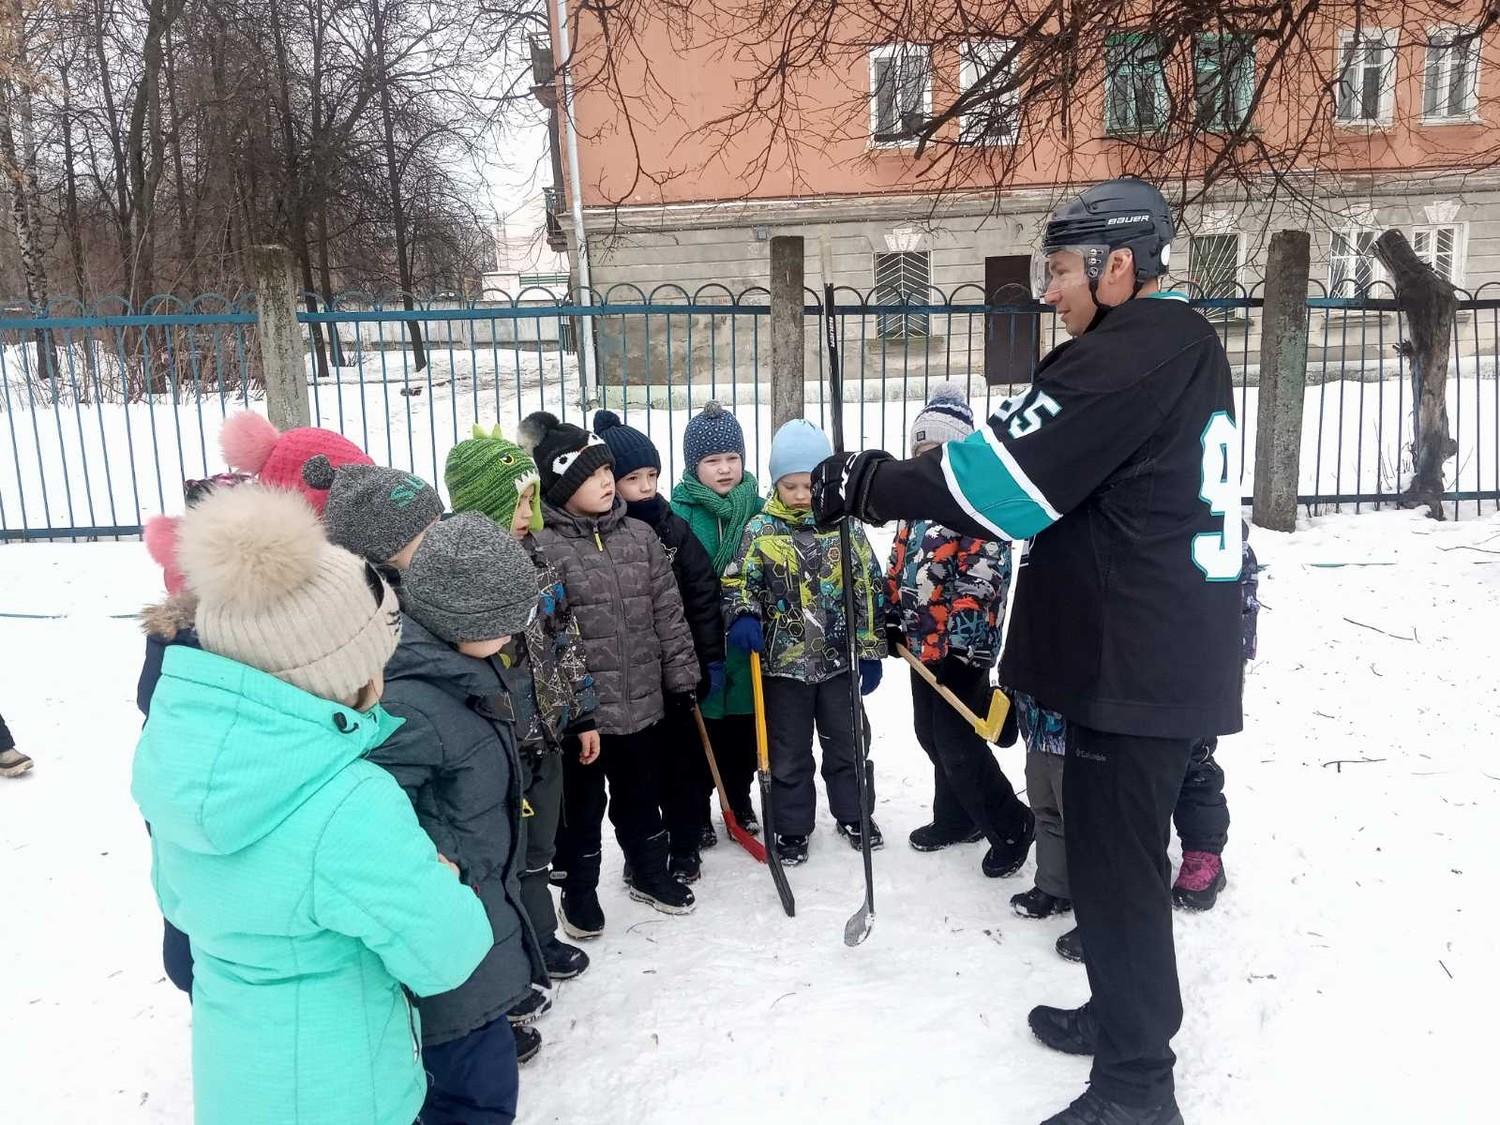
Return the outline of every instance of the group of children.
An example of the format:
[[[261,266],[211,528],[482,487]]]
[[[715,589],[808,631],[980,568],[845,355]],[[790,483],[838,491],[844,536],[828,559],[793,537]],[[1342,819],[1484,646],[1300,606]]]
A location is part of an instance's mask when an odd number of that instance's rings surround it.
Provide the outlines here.
[[[767,493],[746,469],[744,432],[732,414],[712,402],[686,426],[684,474],[667,499],[660,491],[661,456],[647,435],[601,410],[588,431],[540,411],[522,421],[517,442],[481,429],[450,452],[443,473],[452,513],[428,481],[377,464],[339,435],[311,428],[279,433],[253,413],[228,420],[222,442],[232,473],[190,486],[185,516],[154,521],[145,534],[170,595],[145,615],[149,644],[138,697],[146,717],[132,788],[150,830],[168,973],[194,1002],[194,1086],[199,1120],[501,1124],[514,1119],[519,1065],[541,1048],[533,1022],[553,1004],[547,985],[585,972],[589,956],[556,934],[590,940],[607,927],[598,896],[604,815],[613,823],[630,896],[670,915],[691,912],[704,850],[716,844],[704,732],[739,824],[761,831],[750,796],[757,742],[751,654],[762,669],[776,822],[763,827],[783,863],[805,861],[816,818],[814,733],[836,832],[860,847],[862,810],[876,848],[873,771],[854,739],[851,702],[877,688],[884,658],[904,648],[977,711],[985,708],[1011,580],[1010,545],[970,539],[928,522],[899,526],[888,569],[855,528],[855,622],[846,619],[838,532],[816,527],[810,512],[812,469],[832,452],[825,434],[800,418],[775,432]],[[1025,698],[1015,708],[1029,747],[1030,808],[1019,799],[985,741],[913,670],[915,738],[934,765],[933,819],[909,837],[920,852],[985,839],[984,874],[1014,875],[1038,839],[1038,886],[1012,902],[1035,918],[1069,909],[1061,843],[1056,719]],[[911,451],[918,456],[974,429],[962,389],[943,384],[915,420]],[[1222,803],[1222,779],[1208,746],[1185,787],[1200,807]],[[1210,905],[1223,877],[1218,865],[1209,891],[1187,905]],[[1200,825],[1205,847],[1222,846],[1224,832]],[[848,666],[849,627],[856,629],[857,667]]]

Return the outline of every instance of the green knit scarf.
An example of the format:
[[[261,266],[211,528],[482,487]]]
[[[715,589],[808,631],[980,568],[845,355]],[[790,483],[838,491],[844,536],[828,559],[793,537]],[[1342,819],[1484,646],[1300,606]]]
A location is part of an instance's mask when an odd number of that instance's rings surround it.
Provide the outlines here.
[[[688,469],[672,492],[672,505],[713,557],[715,569],[721,575],[736,558],[745,526],[762,508],[763,504],[754,475],[746,471],[741,482],[723,497],[703,484]]]

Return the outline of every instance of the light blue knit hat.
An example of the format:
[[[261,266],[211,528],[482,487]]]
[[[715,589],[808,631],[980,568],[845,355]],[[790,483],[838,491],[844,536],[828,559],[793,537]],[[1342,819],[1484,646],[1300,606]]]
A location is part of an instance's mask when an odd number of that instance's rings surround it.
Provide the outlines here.
[[[772,440],[770,455],[770,473],[773,484],[789,474],[810,472],[833,452],[829,439],[817,426],[805,419],[792,419],[778,429]]]

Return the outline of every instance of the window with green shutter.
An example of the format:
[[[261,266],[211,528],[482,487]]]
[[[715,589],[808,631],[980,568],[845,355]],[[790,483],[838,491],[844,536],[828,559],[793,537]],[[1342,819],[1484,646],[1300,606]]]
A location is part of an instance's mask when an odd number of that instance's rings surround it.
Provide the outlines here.
[[[1111,36],[1106,43],[1107,82],[1106,103],[1106,128],[1109,133],[1123,134],[1155,131],[1165,126],[1169,103],[1163,57],[1164,46],[1159,37],[1145,33],[1130,33]]]

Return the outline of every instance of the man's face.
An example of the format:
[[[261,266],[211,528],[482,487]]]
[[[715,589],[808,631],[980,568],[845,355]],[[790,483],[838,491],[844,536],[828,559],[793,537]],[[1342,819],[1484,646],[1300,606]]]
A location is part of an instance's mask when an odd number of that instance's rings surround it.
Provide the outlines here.
[[[1129,250],[1116,250],[1110,253],[1097,285],[1098,303],[1090,289],[1084,256],[1076,250],[1059,250],[1047,256],[1047,278],[1043,300],[1054,308],[1070,336],[1079,337],[1092,325],[1100,304],[1111,308],[1133,297],[1134,258]]]

